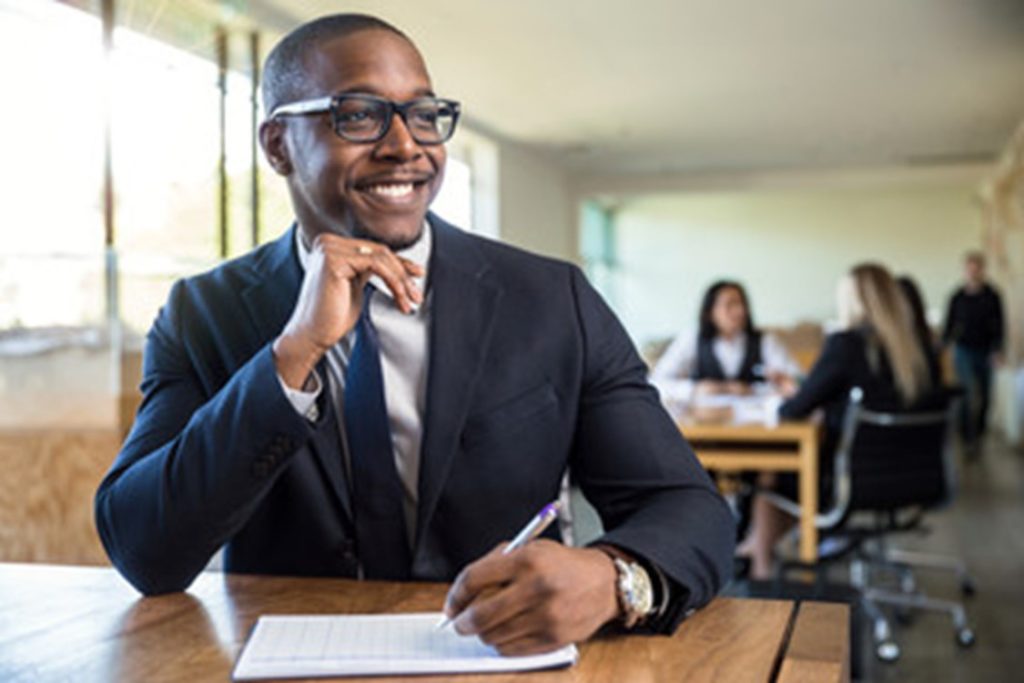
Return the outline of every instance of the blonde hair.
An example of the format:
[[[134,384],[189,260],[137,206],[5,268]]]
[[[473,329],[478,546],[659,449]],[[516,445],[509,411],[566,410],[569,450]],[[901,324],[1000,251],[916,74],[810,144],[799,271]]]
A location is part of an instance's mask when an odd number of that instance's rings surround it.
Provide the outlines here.
[[[911,310],[896,281],[885,267],[873,262],[856,265],[841,282],[838,291],[840,322],[847,328],[865,325],[871,330],[868,339],[869,361],[877,364],[877,345],[880,345],[892,369],[897,389],[905,404],[914,402],[930,388],[931,379],[926,358],[915,332]]]

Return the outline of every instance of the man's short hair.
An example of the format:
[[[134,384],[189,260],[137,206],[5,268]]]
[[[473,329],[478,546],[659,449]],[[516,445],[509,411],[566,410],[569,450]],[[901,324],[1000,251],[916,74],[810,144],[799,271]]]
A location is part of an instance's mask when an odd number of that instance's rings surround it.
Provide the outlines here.
[[[269,53],[264,64],[261,83],[265,115],[269,116],[275,107],[310,96],[308,77],[305,66],[306,58],[312,49],[327,41],[368,29],[387,30],[408,40],[407,36],[394,26],[374,16],[355,13],[346,13],[325,16],[301,25],[284,36]]]
[[[966,253],[964,257],[964,263],[973,263],[981,267],[985,267],[985,256],[983,252],[977,250],[973,250]]]

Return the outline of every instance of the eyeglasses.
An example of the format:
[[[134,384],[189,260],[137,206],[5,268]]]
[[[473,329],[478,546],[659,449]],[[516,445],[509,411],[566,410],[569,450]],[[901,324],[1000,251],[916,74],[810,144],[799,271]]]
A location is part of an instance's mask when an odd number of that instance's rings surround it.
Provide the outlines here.
[[[274,119],[283,116],[295,116],[329,112],[331,116],[333,129],[338,136],[351,142],[368,143],[379,141],[388,133],[396,113],[401,117],[414,140],[421,145],[433,145],[445,143],[453,135],[460,113],[460,104],[456,101],[430,97],[419,98],[403,103],[398,103],[374,95],[353,93],[306,100],[280,105],[272,111],[269,118]]]

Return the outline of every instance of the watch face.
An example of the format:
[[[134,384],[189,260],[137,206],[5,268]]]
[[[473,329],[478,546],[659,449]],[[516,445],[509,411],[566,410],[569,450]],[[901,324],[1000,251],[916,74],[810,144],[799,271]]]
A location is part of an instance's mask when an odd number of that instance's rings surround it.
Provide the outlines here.
[[[625,615],[625,621],[627,628],[631,627],[648,614],[653,611],[653,592],[650,577],[644,568],[636,563],[629,563],[616,559],[615,563],[619,573],[619,580],[618,585],[620,597]]]
[[[640,614],[645,616],[653,610],[653,590],[651,581],[649,576],[645,569],[638,564],[634,564],[633,576],[636,584],[637,610]]]

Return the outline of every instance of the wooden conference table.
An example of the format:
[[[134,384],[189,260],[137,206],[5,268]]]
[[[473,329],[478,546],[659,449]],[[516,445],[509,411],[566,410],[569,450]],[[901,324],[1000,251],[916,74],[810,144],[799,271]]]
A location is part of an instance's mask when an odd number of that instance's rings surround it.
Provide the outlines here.
[[[798,475],[798,492],[801,511],[800,523],[800,559],[811,564],[817,560],[818,533],[813,521],[818,509],[818,425],[811,421],[782,422],[774,426],[753,423],[737,424],[730,421],[718,422],[702,422],[683,416],[678,422],[680,428],[693,447],[699,459],[706,468],[724,472],[754,471],[793,472]]]
[[[0,564],[0,681],[119,681],[174,682],[226,681],[252,626],[262,613],[365,613],[439,610],[446,584],[362,582],[340,579],[307,579],[203,573],[188,592],[143,599],[110,568]],[[582,645],[580,663],[569,669],[533,673],[356,679],[376,683],[399,680],[429,683],[452,680],[458,683],[593,682],[727,681],[731,683],[775,681],[848,681],[848,607],[835,604],[720,598],[685,622],[673,637],[620,636],[600,638]]]

